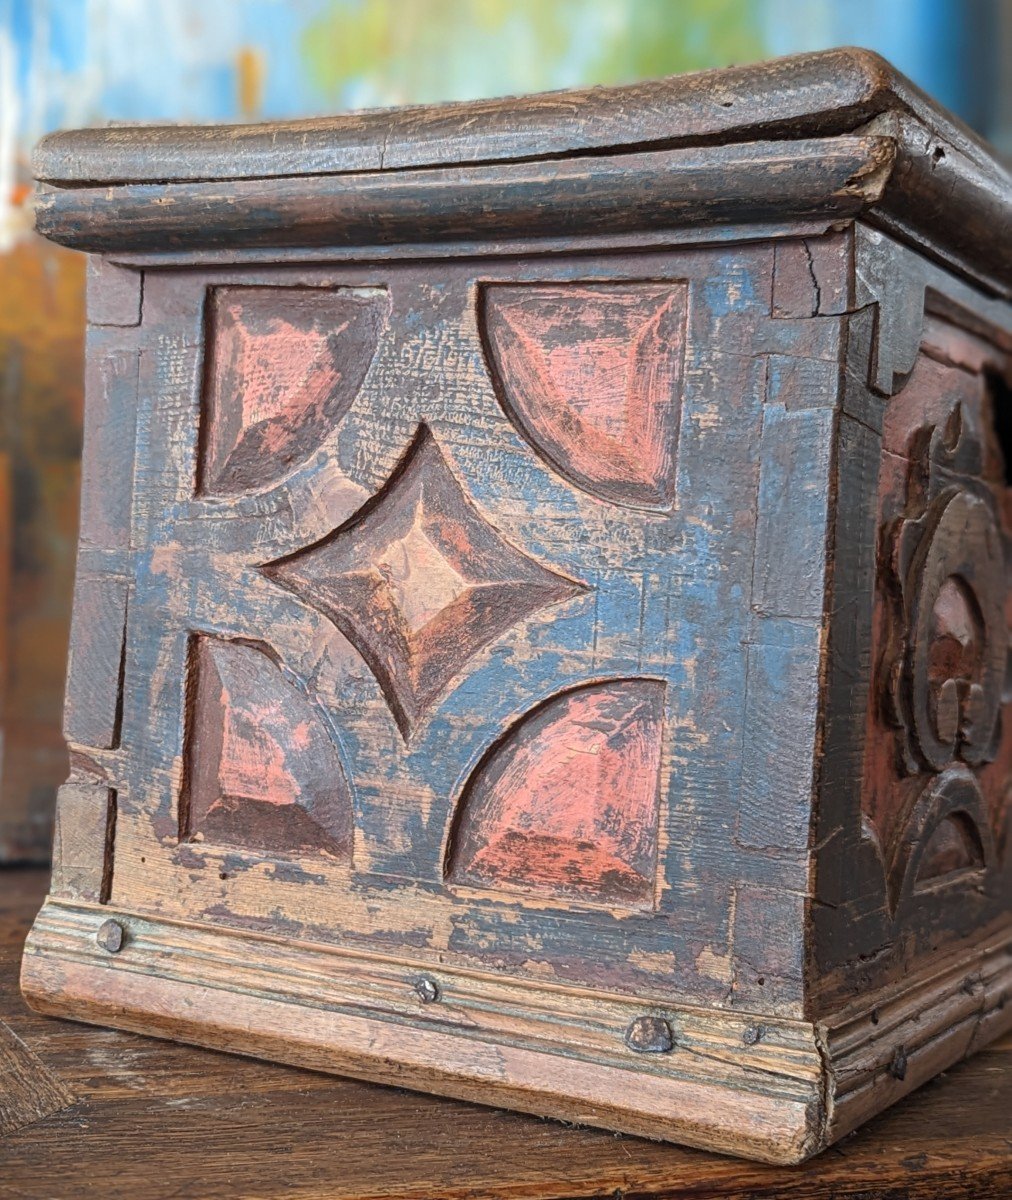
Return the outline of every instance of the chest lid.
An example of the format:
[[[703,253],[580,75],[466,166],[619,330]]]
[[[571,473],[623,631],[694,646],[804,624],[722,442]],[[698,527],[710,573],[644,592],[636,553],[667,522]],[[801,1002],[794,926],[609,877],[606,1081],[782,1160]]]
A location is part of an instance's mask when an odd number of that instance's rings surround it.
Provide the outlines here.
[[[332,117],[245,125],[135,125],[52,133],[36,149],[32,167],[44,189],[37,203],[37,227],[46,237],[84,250],[125,252],[446,242],[485,238],[629,233],[703,223],[749,223],[812,217],[845,219],[861,215],[1005,295],[1012,286],[1012,177],[982,140],[876,55],[859,49],[839,49],[635,84],[461,103],[365,111]]]

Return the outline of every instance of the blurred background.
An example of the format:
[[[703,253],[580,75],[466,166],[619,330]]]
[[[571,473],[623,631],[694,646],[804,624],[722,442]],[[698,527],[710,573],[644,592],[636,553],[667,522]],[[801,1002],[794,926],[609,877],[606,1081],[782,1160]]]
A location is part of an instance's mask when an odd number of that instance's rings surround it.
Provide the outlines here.
[[[353,108],[470,98],[640,79],[846,44],[876,49],[1005,152],[1012,152],[1012,0],[0,0],[0,862],[47,859],[53,796],[67,769],[60,724],[73,571],[83,391],[84,258],[45,243],[30,233],[30,148],[39,137],[52,129],[117,121],[240,121],[323,114]]]

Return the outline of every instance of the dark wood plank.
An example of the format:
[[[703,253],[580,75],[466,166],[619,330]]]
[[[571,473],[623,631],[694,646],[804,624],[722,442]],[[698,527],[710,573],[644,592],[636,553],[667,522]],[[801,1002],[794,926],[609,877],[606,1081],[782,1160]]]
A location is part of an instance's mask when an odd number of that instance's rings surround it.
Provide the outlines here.
[[[33,161],[34,174],[49,190],[41,197],[37,226],[48,238],[92,250],[149,249],[153,223],[163,232],[159,248],[335,243],[361,237],[376,245],[396,240],[401,208],[443,210],[442,223],[502,229],[503,207],[514,215],[517,227],[543,233],[544,207],[529,186],[487,193],[486,177],[519,178],[535,163],[564,183],[575,168],[562,208],[573,209],[567,231],[596,211],[600,228],[618,229],[606,194],[579,181],[605,177],[610,160],[635,162],[624,193],[646,198],[653,224],[632,211],[624,215],[642,228],[736,217],[750,206],[684,171],[684,159],[712,159],[727,190],[742,190],[735,177],[754,171],[746,192],[759,191],[748,220],[761,219],[764,178],[747,153],[765,142],[795,144],[798,158],[776,168],[773,189],[786,216],[812,211],[794,209],[799,164],[820,139],[846,143],[873,132],[884,136],[893,152],[876,160],[873,173],[889,189],[869,188],[863,174],[855,171],[849,198],[862,200],[876,224],[960,269],[967,268],[990,289],[1008,295],[1009,241],[991,235],[1008,221],[1009,173],[980,139],[875,54],[846,48],[617,87],[358,113],[257,125],[115,127],[54,133],[39,143]],[[360,217],[343,213],[348,196],[356,210],[366,189],[374,233],[358,233]],[[420,211],[407,213],[419,239],[431,238]],[[390,188],[381,185],[409,172],[419,178]],[[832,212],[837,198],[830,186],[822,210]],[[426,202],[419,206],[414,184],[425,186]],[[310,203],[293,203],[292,187]],[[685,202],[672,205],[672,190]]]
[[[43,237],[90,252],[257,246],[379,245],[495,235],[575,236],[580,234],[668,228],[684,224],[802,218],[817,214],[843,218],[877,202],[896,158],[893,139],[855,136],[608,155],[597,158],[510,163],[498,166],[437,167],[401,172],[366,172],[345,176],[316,176],[71,188],[44,191],[35,202],[36,227]]]
[[[25,1043],[0,1021],[0,1137],[50,1115],[74,1101],[74,1096],[62,1082]]]
[[[1012,1036],[937,1079],[903,1103],[801,1168],[769,1167],[557,1123],[45,1018],[29,1013],[17,993],[17,967],[23,938],[46,885],[42,872],[0,873],[0,1014],[79,1095],[78,1102],[0,1142],[4,1194],[22,1200],[94,1193],[108,1200],[160,1200],[178,1196],[355,1200],[369,1198],[569,1200],[603,1196],[634,1200],[691,1197],[811,1198],[830,1197],[997,1200],[1012,1191]]]
[[[464,103],[384,109],[261,125],[181,126],[137,125],[52,133],[40,143],[33,158],[33,174],[41,181],[69,185],[321,175],[408,168],[438,164],[494,162],[603,152],[618,146],[652,148],[714,144],[774,137],[820,137],[849,132],[885,112],[908,112],[974,158],[986,159],[987,153],[976,134],[944,112],[876,53],[854,48],[839,48],[769,62],[696,73],[613,88],[594,88]]]

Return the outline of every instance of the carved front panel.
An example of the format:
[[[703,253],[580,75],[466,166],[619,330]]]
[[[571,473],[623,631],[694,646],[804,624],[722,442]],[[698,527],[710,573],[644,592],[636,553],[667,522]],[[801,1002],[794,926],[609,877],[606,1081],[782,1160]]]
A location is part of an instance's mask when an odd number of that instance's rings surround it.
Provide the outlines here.
[[[930,928],[930,946],[942,944],[976,910],[985,911],[1003,892],[1001,878],[1008,834],[1008,771],[1012,761],[1012,722],[1008,711],[1009,615],[1007,610],[1009,529],[1008,444],[1002,445],[1004,395],[998,352],[986,342],[938,318],[926,317],[924,344],[909,380],[886,409],[880,482],[879,567],[874,649],[877,683],[869,712],[864,805],[867,835],[877,852],[885,878],[888,908],[898,928],[909,928],[918,939]]]
[[[105,797],[108,852],[92,845],[92,893],[126,909],[532,978],[797,1015],[801,1012],[811,782],[816,743],[826,520],[840,321],[830,314],[813,322],[807,293],[795,302],[773,245],[625,256],[147,273],[142,323],[119,353],[136,355],[137,444],[128,552],[118,564],[128,587],[101,628],[108,705],[73,703],[76,783]],[[846,243],[835,237],[819,251],[826,297]],[[85,545],[82,578],[112,561]]]

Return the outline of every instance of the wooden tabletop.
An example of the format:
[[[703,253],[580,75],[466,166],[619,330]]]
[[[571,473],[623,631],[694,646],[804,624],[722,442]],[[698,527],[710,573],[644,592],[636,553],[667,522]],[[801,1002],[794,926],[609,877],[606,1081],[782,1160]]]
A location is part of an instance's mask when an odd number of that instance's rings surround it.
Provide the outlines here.
[[[913,1198],[982,1200],[1012,1197],[1012,1036],[939,1078],[863,1129],[801,1168],[771,1167],[206,1051],[36,1016],[26,1008],[17,991],[21,943],[45,890],[46,875],[38,871],[0,871],[0,1016],[66,1084],[78,1100],[60,1111],[0,1139],[0,1195],[9,1200],[70,1200],[92,1196],[110,1200],[218,1200],[229,1196],[246,1200],[360,1200],[398,1197],[425,1200],[555,1200],[600,1197],[617,1200],[671,1197]]]

